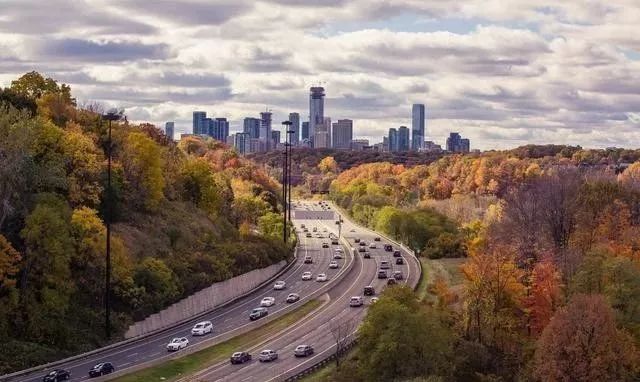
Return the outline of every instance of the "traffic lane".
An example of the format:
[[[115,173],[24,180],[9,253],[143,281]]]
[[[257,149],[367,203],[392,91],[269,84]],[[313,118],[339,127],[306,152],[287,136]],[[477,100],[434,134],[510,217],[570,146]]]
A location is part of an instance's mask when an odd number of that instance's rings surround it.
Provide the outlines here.
[[[214,335],[232,330],[247,323],[250,310],[258,306],[263,297],[267,296],[272,289],[272,285],[267,285],[248,296],[229,306],[217,312],[211,317],[202,317],[195,319],[164,332],[128,346],[109,350],[82,360],[78,360],[66,365],[56,366],[70,371],[72,375],[72,380],[82,380],[87,378],[88,370],[96,364],[102,362],[112,362],[118,370],[167,355],[166,344],[174,337],[188,337],[191,345],[208,340],[212,335],[193,337],[190,333],[191,328],[198,322],[207,320],[212,321],[214,328]],[[294,266],[280,278],[285,281],[293,279],[301,274],[300,270],[304,266],[303,257],[299,256]],[[12,380],[14,381],[40,381],[49,369]],[[277,299],[277,305],[270,307],[279,311],[288,307],[284,301],[286,296]],[[324,270],[328,265],[328,261],[324,261],[327,255],[317,257],[320,261],[313,267]],[[320,247],[320,243],[314,240],[308,241],[304,238],[302,243],[306,247]],[[301,293],[293,287],[288,293]],[[307,288],[308,293],[321,286]]]

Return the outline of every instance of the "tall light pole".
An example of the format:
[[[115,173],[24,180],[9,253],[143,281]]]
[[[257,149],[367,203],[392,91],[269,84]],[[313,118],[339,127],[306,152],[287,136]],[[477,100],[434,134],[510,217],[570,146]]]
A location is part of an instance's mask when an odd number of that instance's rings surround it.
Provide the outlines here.
[[[294,130],[287,130],[287,136],[289,144],[289,155],[288,178],[288,197],[289,215],[288,217],[290,225],[292,221],[291,216],[291,194],[292,196],[291,188],[292,184],[291,179],[291,172],[293,159],[292,156],[293,141],[291,138],[292,134],[296,134]],[[289,121],[285,121],[289,123],[285,127],[289,129],[292,123]]]
[[[285,134],[284,152],[283,171],[282,177],[283,193],[283,204],[284,208],[283,221],[283,240],[286,245],[288,238],[287,216],[288,208],[290,211],[290,206],[288,206],[288,183],[289,179],[288,175],[289,171],[289,152],[288,148],[289,144],[289,135]],[[285,128],[285,132],[288,131],[288,127],[291,125],[291,121],[283,121],[282,124]],[[290,222],[290,212],[289,214],[289,224]]]
[[[340,239],[341,235],[341,232],[342,224],[344,221],[341,216],[341,215],[338,214],[338,219],[335,224],[337,224],[339,229],[338,239]]]
[[[111,336],[110,312],[111,282],[111,257],[110,252],[111,246],[111,242],[110,238],[111,234],[112,208],[112,196],[111,173],[112,145],[112,121],[116,121],[121,119],[123,115],[123,110],[111,109],[107,113],[102,115],[102,119],[108,120],[108,146],[107,150],[108,164],[107,194],[106,223],[106,261],[105,284],[105,329],[106,339],[109,340]]]

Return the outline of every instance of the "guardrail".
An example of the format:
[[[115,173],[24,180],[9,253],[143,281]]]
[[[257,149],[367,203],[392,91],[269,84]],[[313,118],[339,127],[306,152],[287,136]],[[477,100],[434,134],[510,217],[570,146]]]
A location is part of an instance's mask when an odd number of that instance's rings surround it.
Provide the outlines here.
[[[311,374],[324,367],[335,360],[337,356],[338,357],[342,356],[353,348],[357,343],[357,339],[355,338],[342,347],[342,349],[338,352],[334,352],[329,356],[316,363],[293,376],[285,379],[284,382],[289,382],[296,381],[305,377]]]

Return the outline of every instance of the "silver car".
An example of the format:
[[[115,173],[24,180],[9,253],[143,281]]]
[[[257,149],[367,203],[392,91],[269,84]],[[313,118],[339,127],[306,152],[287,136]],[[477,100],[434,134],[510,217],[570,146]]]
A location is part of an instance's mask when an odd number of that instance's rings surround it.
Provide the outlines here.
[[[274,361],[278,359],[278,355],[276,351],[267,349],[260,352],[259,357],[259,361],[262,362],[269,362]]]

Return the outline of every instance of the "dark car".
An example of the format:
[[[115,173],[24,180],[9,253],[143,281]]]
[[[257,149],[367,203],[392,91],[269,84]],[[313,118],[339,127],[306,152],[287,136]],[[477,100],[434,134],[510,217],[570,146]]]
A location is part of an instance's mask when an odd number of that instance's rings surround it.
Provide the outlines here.
[[[261,307],[259,308],[254,308],[250,314],[249,317],[251,321],[253,321],[261,318],[267,315],[268,315],[268,310],[265,308]]]
[[[403,280],[404,277],[402,271],[398,270],[393,273],[393,278],[397,280]]]
[[[375,290],[373,286],[369,285],[370,286],[366,286],[365,285],[363,294],[366,296],[371,296],[375,295]]]
[[[385,244],[384,246],[384,250],[388,252],[390,252],[394,249],[393,248],[391,244]]]
[[[299,345],[295,348],[294,353],[295,357],[305,357],[313,354],[314,350],[312,346],[310,345]]]
[[[230,358],[230,360],[231,364],[240,364],[251,361],[252,357],[248,352],[247,352],[241,351],[243,352],[234,352]]]
[[[114,372],[115,370],[114,366],[109,362],[103,362],[105,363],[100,363],[94,366],[89,372],[89,377],[96,377]]]
[[[307,233],[306,236],[307,238],[311,238],[312,236],[312,234],[311,233]]]
[[[331,243],[333,244],[331,245],[338,245],[339,243],[337,239],[333,239]]]
[[[389,278],[387,281],[387,285],[396,285],[397,283],[395,279],[393,278]]]
[[[381,238],[380,237],[376,237],[375,236],[374,241],[381,241]]]
[[[368,259],[372,258],[371,257],[371,254],[368,252],[364,252],[363,257],[363,258]]]
[[[403,265],[404,263],[404,261],[402,257],[398,257],[397,259],[396,257],[396,265]]]
[[[329,244],[325,242],[325,243],[322,244],[322,248],[329,248]]]
[[[379,270],[377,275],[378,279],[386,279],[388,277],[387,274],[386,270]]]
[[[399,250],[395,250],[393,253],[393,256],[396,257],[401,257],[401,252]]]
[[[354,241],[355,243],[359,243],[360,241],[360,239],[359,238],[355,238]]]
[[[359,244],[361,246],[366,246],[366,242],[362,241],[360,241]]]
[[[362,253],[362,252],[366,252],[366,248],[364,247],[360,247],[358,251]]]
[[[70,379],[71,376],[69,372],[65,370],[61,369],[57,369],[53,370],[43,377],[43,382],[56,382]]]

